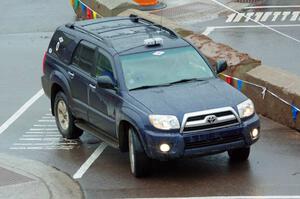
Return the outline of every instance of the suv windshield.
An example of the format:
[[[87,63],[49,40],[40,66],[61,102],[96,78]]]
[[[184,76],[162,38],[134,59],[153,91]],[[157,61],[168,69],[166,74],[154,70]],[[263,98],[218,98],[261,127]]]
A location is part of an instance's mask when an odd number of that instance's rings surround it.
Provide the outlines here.
[[[126,85],[129,90],[138,89],[161,86],[165,86],[177,83],[181,83],[191,81],[200,81],[215,77],[214,76],[213,72],[196,50],[192,47],[180,47],[182,48],[168,49],[160,51],[145,52],[141,53],[121,56],[121,61],[124,74],[125,80]]]

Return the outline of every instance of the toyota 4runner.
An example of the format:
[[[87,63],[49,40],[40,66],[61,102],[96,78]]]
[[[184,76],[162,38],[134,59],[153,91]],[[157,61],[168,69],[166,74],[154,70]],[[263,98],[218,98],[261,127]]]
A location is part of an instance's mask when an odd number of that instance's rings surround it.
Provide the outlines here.
[[[129,156],[132,174],[139,178],[149,172],[150,161],[154,159],[163,161],[180,158],[186,156],[196,156],[220,153],[227,151],[231,159],[240,161],[247,160],[250,152],[250,146],[258,140],[260,127],[259,118],[255,112],[253,102],[237,90],[218,78],[217,74],[225,70],[227,66],[226,62],[219,61],[215,71],[211,68],[204,56],[190,43],[169,29],[137,16],[133,15],[127,17],[119,17],[82,21],[60,26],[56,31],[44,56],[42,84],[46,95],[51,99],[51,107],[52,113],[55,117],[58,128],[63,137],[70,139],[78,139],[84,131],[94,134],[111,146],[119,149],[123,152],[129,151]]]

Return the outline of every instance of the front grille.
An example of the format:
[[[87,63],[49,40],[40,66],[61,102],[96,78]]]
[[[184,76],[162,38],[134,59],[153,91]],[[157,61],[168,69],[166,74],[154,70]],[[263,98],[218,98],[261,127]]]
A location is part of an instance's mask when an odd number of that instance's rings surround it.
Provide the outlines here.
[[[222,135],[224,136],[217,137],[210,139],[205,139],[197,141],[193,141],[191,142],[185,141],[185,149],[201,148],[202,147],[210,146],[222,144],[230,143],[243,140],[243,136],[239,133],[238,134],[226,135]]]
[[[226,108],[215,109],[185,114],[183,122],[183,126],[181,130],[181,132],[185,133],[195,131],[203,131],[215,129],[220,128],[227,127],[239,124],[239,119],[235,111],[230,107],[224,107]]]

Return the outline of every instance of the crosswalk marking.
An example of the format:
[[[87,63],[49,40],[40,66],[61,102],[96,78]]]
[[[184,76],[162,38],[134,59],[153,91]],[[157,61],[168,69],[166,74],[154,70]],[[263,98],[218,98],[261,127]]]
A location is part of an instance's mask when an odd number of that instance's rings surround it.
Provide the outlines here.
[[[296,11],[295,13],[294,11],[290,20],[291,21],[296,21],[300,14],[300,11]],[[300,21],[300,18],[299,19]]]
[[[272,20],[272,22],[275,22],[281,14],[281,12],[274,12],[273,14],[274,16]]]
[[[267,20],[272,14],[272,12],[265,12],[262,18],[261,19],[262,22],[268,21]]]
[[[298,20],[300,21],[300,11],[277,11],[271,12],[273,11],[261,12],[255,12],[249,11],[251,12],[241,13],[233,13],[228,15],[226,21],[224,22],[229,23],[248,22],[250,21],[250,18],[254,20],[256,22],[265,22],[269,20],[269,21],[274,22],[279,21],[283,22],[288,20],[294,22]]]
[[[12,150],[70,150],[78,146],[80,142],[75,140],[70,140],[64,139],[59,132],[57,127],[55,123],[55,120],[51,113],[47,113],[41,117],[28,131],[24,132],[22,136],[14,143],[12,145],[9,149]]]

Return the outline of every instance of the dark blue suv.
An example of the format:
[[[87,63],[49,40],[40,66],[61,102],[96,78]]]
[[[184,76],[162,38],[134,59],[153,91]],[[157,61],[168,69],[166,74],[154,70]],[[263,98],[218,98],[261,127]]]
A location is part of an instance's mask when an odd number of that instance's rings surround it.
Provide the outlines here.
[[[54,34],[44,58],[42,83],[44,91],[51,100],[52,112],[56,119],[57,125],[63,137],[70,139],[77,139],[86,131],[93,134],[112,146],[120,149],[123,153],[129,151],[129,156],[132,173],[137,177],[143,176],[148,173],[151,159],[156,159],[161,161],[180,158],[186,156],[195,156],[219,153],[227,151],[231,159],[240,161],[247,160],[250,152],[250,146],[259,139],[260,118],[256,115],[252,101],[237,90],[218,78],[216,74],[225,70],[227,66],[226,62],[220,61],[215,71],[210,67],[208,62],[194,46],[169,29],[137,16],[132,15],[128,17],[117,17],[77,22],[59,27]]]

